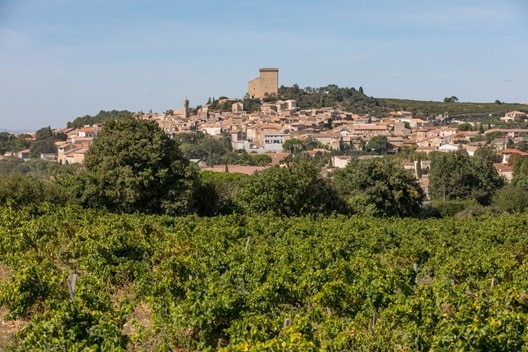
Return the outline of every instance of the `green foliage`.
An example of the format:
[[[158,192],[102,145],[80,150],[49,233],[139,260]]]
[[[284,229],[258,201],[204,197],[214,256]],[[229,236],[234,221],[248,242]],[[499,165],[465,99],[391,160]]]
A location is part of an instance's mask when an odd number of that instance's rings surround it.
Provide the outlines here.
[[[279,91],[279,98],[284,100],[291,99],[296,100],[297,104],[300,109],[307,109],[327,107],[333,107],[344,111],[348,111],[356,113],[371,113],[381,117],[382,111],[379,102],[374,98],[366,96],[363,92],[362,88],[360,92],[354,88],[341,88],[335,85],[329,85],[325,87],[316,88],[308,87],[302,89],[295,84],[291,87],[280,86]]]
[[[207,162],[207,164],[211,166],[219,164],[223,164],[223,156],[230,151],[231,147],[230,140],[223,138],[221,139],[206,135],[201,132],[196,133],[184,133],[176,135],[176,140],[179,144],[182,152],[182,156],[187,159],[201,159]]]
[[[302,140],[295,138],[294,138],[286,140],[283,144],[283,150],[289,152],[293,153],[304,150],[304,145]]]
[[[387,150],[388,149],[390,145],[389,144],[386,136],[374,136],[367,142],[366,146],[366,150],[370,151],[376,154],[386,154]]]
[[[513,169],[513,173],[512,184],[521,188],[528,189],[528,157],[516,155],[512,155],[509,163],[511,163]]]
[[[31,143],[29,150],[30,150],[30,157],[33,158],[40,158],[41,153],[42,154],[51,153],[55,153],[57,152],[57,148],[55,145],[55,139],[52,137],[47,139],[39,140],[38,139]]]
[[[79,351],[125,351],[127,342],[121,331],[129,308],[125,303],[116,308],[110,301],[110,297],[104,293],[104,288],[93,285],[87,275],[79,279],[75,301],[71,303],[70,299],[50,302],[51,307],[42,314],[35,317],[28,326],[17,335],[12,350],[29,350],[43,351],[56,350]]]
[[[254,155],[250,155],[251,161],[251,165],[260,166],[266,166],[272,163],[272,159],[269,155],[261,154],[258,154]]]
[[[527,106],[520,104],[514,104],[474,103],[459,102],[455,103],[446,103],[438,101],[422,101],[402,99],[377,98],[380,104],[385,110],[400,110],[411,111],[415,117],[434,117],[448,113],[449,116],[458,118],[471,117],[475,118],[482,122],[489,120],[489,116],[493,116],[493,123],[498,123],[498,117],[503,116],[506,112],[516,110],[525,111]]]
[[[82,117],[78,117],[74,119],[74,121],[66,123],[68,128],[81,128],[87,125],[91,126],[95,124],[99,124],[111,119],[117,119],[131,117],[133,116],[133,113],[125,110],[121,111],[115,110],[109,111],[105,111],[101,110],[96,116],[86,115]]]
[[[459,151],[450,153],[437,153],[432,157],[431,166],[429,173],[429,192],[431,199],[444,199],[451,200],[473,198],[483,205],[488,205],[494,193],[497,189],[503,186],[504,182],[493,166],[486,153],[482,153],[482,157],[476,156],[472,158]]]
[[[394,161],[384,158],[374,158],[357,161],[351,161],[345,169],[336,170],[332,178],[332,183],[340,196],[347,200],[354,211],[361,214],[372,216],[397,216],[401,217],[416,216],[420,213],[421,204],[424,198],[424,192],[412,174]]]
[[[16,145],[18,138],[16,135],[6,132],[0,132],[0,155],[4,155],[7,151],[18,151],[21,150],[17,148]],[[24,148],[20,148],[23,149],[29,147],[29,143],[27,143],[27,144]]]
[[[520,142],[515,143],[514,148],[524,152],[528,152],[528,141],[524,140],[522,141],[518,141]]]
[[[244,99],[243,102],[244,110],[250,113],[252,112],[256,112],[260,110],[260,100],[250,99]]]
[[[460,131],[471,131],[473,130],[473,126],[469,123],[461,123],[457,125],[457,130]]]
[[[72,207],[41,206],[37,209],[0,207],[0,296],[11,317],[26,317],[29,321],[8,347],[12,350],[119,351],[123,350],[320,351],[387,351],[395,348],[412,351],[447,350],[497,350],[514,351],[527,349],[528,299],[526,290],[528,217],[519,215],[453,219],[388,219],[335,216],[326,218],[230,215],[212,218],[132,215],[118,215]],[[68,292],[66,278],[72,273],[79,274],[72,301]]]
[[[493,132],[486,133],[485,136],[487,142],[491,142],[492,141],[496,138],[502,137],[505,134],[501,131],[491,131]]]
[[[249,176],[237,173],[222,173],[210,171],[202,171],[200,174],[200,186],[196,193],[195,199],[198,216],[215,216],[225,214],[230,214],[241,211],[234,203],[234,200],[238,191],[241,187],[243,183]]]
[[[42,128],[38,130],[37,130],[35,134],[36,140],[43,140],[48,139],[53,137],[53,133],[50,127],[50,126]]]
[[[525,188],[517,185],[517,184],[512,183],[504,186],[504,187],[497,191],[492,200],[492,204],[499,212],[514,213],[524,213],[528,208],[528,190]]]
[[[49,126],[40,129],[36,131],[36,136],[35,140],[31,142],[29,147],[30,153],[30,158],[40,158],[40,154],[51,153],[57,153],[57,147],[55,146],[55,142],[60,140],[64,140],[64,135],[55,135]]]
[[[18,174],[14,174],[0,178],[0,205],[10,204],[17,207],[29,205],[36,205],[47,202],[60,205],[66,204],[68,200],[68,193],[59,185],[53,181],[30,176],[23,176]]]
[[[77,191],[83,204],[94,207],[100,206],[117,212],[174,213],[187,212],[192,206],[192,192],[197,173],[179,151],[178,144],[164,133],[155,122],[127,118],[107,120],[88,151],[85,162],[87,173],[81,176],[81,188]]]
[[[338,198],[328,182],[321,177],[319,169],[306,160],[300,160],[284,167],[275,166],[259,172],[254,175],[245,183],[237,194],[236,201],[247,213],[255,213],[268,212],[277,215],[293,216],[311,214],[328,214],[341,209]]]
[[[476,200],[472,199],[433,199],[430,204],[431,208],[432,216],[436,216],[444,218],[456,217],[458,215],[466,214],[471,212],[471,209],[474,209],[480,205]]]
[[[460,100],[455,96],[450,96],[452,97],[445,97],[443,101],[445,103],[456,103]]]
[[[27,174],[31,172],[31,168],[23,159],[16,157],[9,157],[4,160],[0,160],[0,175],[4,176],[9,175],[16,174],[23,175]]]
[[[41,313],[46,309],[45,301],[58,294],[57,289],[57,283],[60,278],[60,270],[51,263],[46,261],[42,262],[36,262],[28,260],[23,262],[17,262],[12,265],[13,273],[9,281],[5,282],[0,285],[0,306],[6,306],[9,310],[9,314],[6,318],[11,319],[15,319],[20,317],[27,318],[37,313]]]

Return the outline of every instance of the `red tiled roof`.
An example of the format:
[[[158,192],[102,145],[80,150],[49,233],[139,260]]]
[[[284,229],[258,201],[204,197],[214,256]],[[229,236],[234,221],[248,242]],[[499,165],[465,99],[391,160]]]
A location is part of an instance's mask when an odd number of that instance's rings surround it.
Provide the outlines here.
[[[523,156],[528,156],[528,153],[515,149],[505,149],[503,150],[498,152],[499,155],[508,154],[515,154]]]

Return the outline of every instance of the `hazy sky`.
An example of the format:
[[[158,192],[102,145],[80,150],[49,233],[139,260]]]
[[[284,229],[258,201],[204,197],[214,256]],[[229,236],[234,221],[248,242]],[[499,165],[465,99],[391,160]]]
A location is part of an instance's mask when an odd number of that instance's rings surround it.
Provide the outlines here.
[[[181,108],[183,99],[188,96],[191,106],[204,104],[209,97],[227,96],[240,99],[245,95],[248,81],[259,76],[259,67],[279,67],[279,84],[318,87],[333,84],[343,87],[363,87],[366,94],[372,96],[441,101],[444,97],[455,95],[462,101],[492,102],[497,99],[509,102],[521,102],[528,99],[528,6],[526,0],[384,0],[369,1],[343,0],[223,0],[0,0],[0,129],[37,129],[44,126],[61,127],[78,116],[93,115],[101,110],[162,111]]]

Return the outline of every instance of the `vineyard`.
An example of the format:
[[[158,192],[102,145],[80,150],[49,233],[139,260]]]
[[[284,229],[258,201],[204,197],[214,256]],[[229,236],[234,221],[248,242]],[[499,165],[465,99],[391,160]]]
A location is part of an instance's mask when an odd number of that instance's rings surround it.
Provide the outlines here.
[[[3,315],[0,342],[12,350],[75,351],[163,351],[210,350],[233,351],[407,351],[450,350],[513,351],[528,349],[528,216],[510,216],[463,219],[386,219],[338,216],[325,218],[233,215],[213,218],[133,215],[119,215],[69,206],[60,208],[45,204],[21,209],[0,207],[0,303]],[[11,331],[6,331],[5,326],[17,326]]]

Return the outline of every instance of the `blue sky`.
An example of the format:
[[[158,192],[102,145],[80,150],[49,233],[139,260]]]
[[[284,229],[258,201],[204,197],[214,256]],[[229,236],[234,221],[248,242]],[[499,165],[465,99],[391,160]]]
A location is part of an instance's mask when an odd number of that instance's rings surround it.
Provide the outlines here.
[[[528,3],[524,0],[387,0],[367,1],[345,0],[270,0],[266,1],[246,0],[0,0],[0,127],[14,130],[64,126],[76,117],[111,109],[162,112],[169,109],[180,109],[184,98],[188,97],[191,106],[204,104],[209,97],[225,96],[242,98],[246,92],[247,81],[257,77],[259,67],[279,67],[279,84],[317,87],[333,84],[344,87],[362,87],[369,96],[441,101],[446,96],[456,95],[461,101],[491,102],[495,101],[520,102],[528,100]]]

